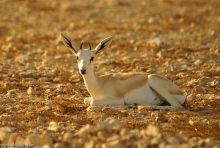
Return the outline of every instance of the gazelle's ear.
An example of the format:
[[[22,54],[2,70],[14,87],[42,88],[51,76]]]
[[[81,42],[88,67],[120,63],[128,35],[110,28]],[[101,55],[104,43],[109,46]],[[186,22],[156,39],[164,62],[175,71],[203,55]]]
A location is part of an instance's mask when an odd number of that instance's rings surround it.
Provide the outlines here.
[[[75,45],[74,47],[74,45],[71,41],[71,40],[68,36],[63,34],[62,32],[61,35],[64,45],[70,49],[71,49],[71,50],[76,56],[78,49]]]
[[[106,38],[103,40],[96,46],[95,51],[96,55],[98,53],[103,49],[107,47],[111,44],[112,38],[113,37],[110,37]]]

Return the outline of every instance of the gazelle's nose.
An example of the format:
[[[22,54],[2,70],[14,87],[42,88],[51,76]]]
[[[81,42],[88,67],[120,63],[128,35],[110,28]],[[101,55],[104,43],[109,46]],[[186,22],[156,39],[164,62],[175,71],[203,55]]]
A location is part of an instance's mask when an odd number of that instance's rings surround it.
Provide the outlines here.
[[[85,69],[81,69],[80,72],[83,76],[84,75],[86,74],[86,70]]]

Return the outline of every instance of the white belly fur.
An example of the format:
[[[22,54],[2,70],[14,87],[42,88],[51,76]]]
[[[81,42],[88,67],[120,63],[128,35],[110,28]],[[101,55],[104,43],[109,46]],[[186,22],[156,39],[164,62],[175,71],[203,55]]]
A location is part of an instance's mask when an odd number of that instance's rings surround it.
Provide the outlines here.
[[[142,104],[157,105],[161,104],[163,101],[158,98],[157,97],[155,93],[150,89],[148,83],[147,84],[141,87],[136,89],[129,92],[125,95],[124,99],[127,105],[128,104]]]

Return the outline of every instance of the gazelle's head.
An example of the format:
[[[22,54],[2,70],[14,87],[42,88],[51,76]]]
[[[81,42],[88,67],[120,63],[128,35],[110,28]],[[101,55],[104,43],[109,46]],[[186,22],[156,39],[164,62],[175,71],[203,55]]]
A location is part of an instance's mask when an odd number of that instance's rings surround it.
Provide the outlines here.
[[[97,54],[103,49],[107,47],[108,47],[111,42],[112,37],[109,37],[101,41],[96,47],[97,48],[92,49],[91,45],[88,41],[88,48],[83,48],[83,43],[82,41],[79,48],[71,41],[69,37],[61,33],[62,38],[65,45],[66,46],[70,49],[71,49],[72,52],[76,57],[79,71],[81,75],[85,75],[91,66],[94,59]]]

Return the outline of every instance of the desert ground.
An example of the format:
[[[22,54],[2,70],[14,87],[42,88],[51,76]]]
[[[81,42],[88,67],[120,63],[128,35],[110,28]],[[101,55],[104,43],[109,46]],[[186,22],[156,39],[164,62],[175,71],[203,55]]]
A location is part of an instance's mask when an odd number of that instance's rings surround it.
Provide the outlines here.
[[[66,0],[59,1],[49,0],[0,0],[0,143],[0,147],[12,144],[20,144],[20,146],[43,147],[146,147],[220,147],[220,8],[220,0],[215,0],[178,0],[140,0],[136,1],[130,0],[76,0],[72,1]],[[75,57],[63,44],[60,36],[61,32],[67,33],[78,46],[82,40],[91,42],[93,48],[103,39],[109,36],[113,36],[113,41],[109,48],[100,53],[94,60],[96,73],[101,74],[124,72],[140,72],[153,73],[165,76],[175,82],[187,95],[187,99],[184,105],[185,109],[181,110],[156,110],[149,107],[137,106],[121,108],[103,107],[91,108],[83,103],[83,98],[90,96],[84,85],[83,80],[78,71]]]

